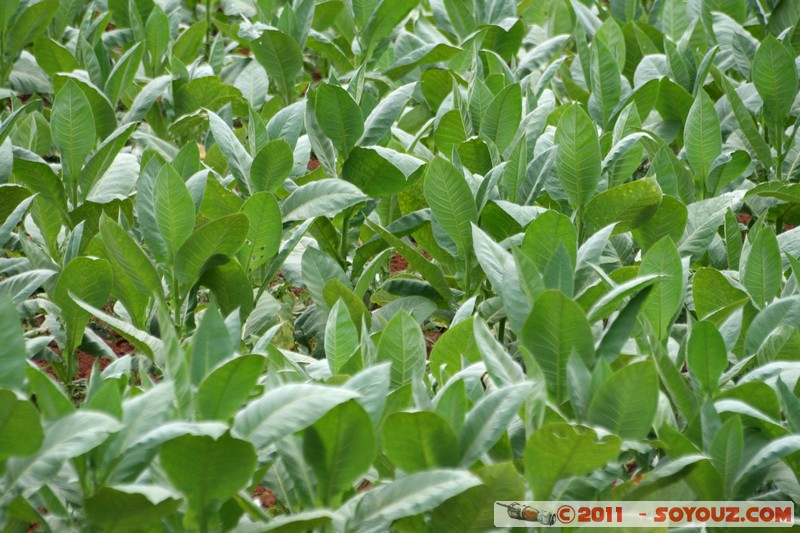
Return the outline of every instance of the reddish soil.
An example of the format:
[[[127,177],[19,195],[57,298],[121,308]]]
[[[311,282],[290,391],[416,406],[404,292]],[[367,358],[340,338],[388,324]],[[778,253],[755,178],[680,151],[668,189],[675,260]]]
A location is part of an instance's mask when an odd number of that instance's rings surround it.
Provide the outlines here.
[[[319,160],[315,157],[312,156],[309,160],[308,165],[307,163],[307,168],[309,171],[313,171],[317,169],[320,165],[320,164]]]
[[[265,487],[261,486],[257,486],[252,492],[252,496],[258,499],[262,508],[265,509],[269,509],[275,506],[277,500],[275,494],[271,491]]]
[[[427,354],[429,357],[435,343],[442,335],[444,331],[438,330],[434,330],[430,331],[424,331],[424,335],[426,347]]]
[[[390,274],[394,275],[395,274],[406,271],[408,268],[408,264],[406,260],[400,254],[396,254],[391,258],[390,265]]]
[[[745,212],[739,212],[737,217],[738,221],[739,222],[746,225],[749,225],[751,219],[751,215]]]

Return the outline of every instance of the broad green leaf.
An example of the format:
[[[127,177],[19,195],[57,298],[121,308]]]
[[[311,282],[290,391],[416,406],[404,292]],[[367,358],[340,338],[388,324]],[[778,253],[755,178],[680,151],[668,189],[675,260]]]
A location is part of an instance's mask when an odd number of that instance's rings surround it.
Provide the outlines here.
[[[321,84],[316,91],[316,100],[315,109],[317,121],[321,130],[333,143],[339,153],[341,158],[345,159],[361,137],[364,132],[364,120],[359,106],[343,88],[328,84]]]
[[[279,250],[282,234],[282,228],[280,208],[273,194],[263,192],[258,192],[246,200],[241,209],[250,222],[246,241],[239,254],[240,261],[245,269],[253,269],[262,265],[271,257],[275,256]]]
[[[599,194],[590,200],[586,207],[585,217],[587,222],[596,230],[616,222],[614,230],[615,234],[623,233],[641,227],[653,216],[661,203],[662,193],[658,183],[653,179],[642,179],[616,186]]]
[[[278,30],[271,29],[263,32],[259,38],[251,42],[252,50],[256,58],[263,66],[286,102],[290,104],[294,97],[294,84],[295,80],[303,68],[303,58],[302,53],[296,41],[290,36]]]
[[[659,381],[655,365],[649,360],[628,365],[615,373],[602,384],[593,397],[588,409],[587,418],[589,422],[604,427],[624,439],[644,439],[650,431],[655,417],[658,401]]]
[[[596,191],[601,173],[601,158],[599,142],[595,125],[583,109],[577,104],[571,104],[562,114],[557,127],[555,137],[555,142],[558,146],[556,165],[558,178],[572,206],[578,208],[585,206]]]
[[[477,210],[471,190],[464,176],[450,163],[442,158],[436,158],[429,164],[424,180],[424,195],[433,215],[448,235],[455,243],[462,255],[466,256],[470,251],[472,244],[472,234],[471,223],[477,220]]]
[[[391,363],[391,389],[396,389],[417,379],[421,379],[424,373],[426,356],[425,341],[417,321],[404,310],[400,310],[389,322],[383,330],[378,346],[377,357],[378,361],[386,361]]]
[[[214,369],[201,383],[195,396],[195,402],[198,419],[205,420],[218,420],[227,421],[232,418],[250,396],[264,366],[264,358],[256,353],[237,357]]]
[[[732,285],[730,281],[720,272],[711,268],[700,268],[694,273],[692,288],[693,301],[697,315],[702,320],[709,319],[713,316],[717,316],[718,312],[725,311],[729,314],[735,309],[745,304],[749,299],[746,293]],[[728,317],[726,313],[722,318]]]
[[[480,484],[480,479],[467,471],[448,469],[433,469],[422,472],[417,472],[387,484],[375,488],[365,493],[364,497],[358,500],[354,516],[347,526],[354,530],[365,531],[387,530],[394,521],[407,516],[414,516],[433,509],[448,499]]]
[[[84,502],[88,521],[98,527],[103,531],[135,531],[143,528],[156,527],[162,519],[177,511],[181,501],[176,494],[165,488],[157,485],[115,485],[102,487]]]
[[[605,128],[608,129],[610,119],[621,98],[621,81],[616,59],[602,41],[595,39],[592,46],[591,67],[591,93],[588,103],[588,109],[593,118]]]
[[[633,230],[632,234],[641,248],[645,252],[664,237],[668,237],[675,243],[679,242],[684,233],[688,216],[688,212],[684,204],[672,196],[665,195],[661,199],[661,203],[646,223]]]
[[[188,498],[190,506],[199,514],[205,514],[207,506],[215,504],[219,506],[226,500],[248,485],[256,465],[256,453],[251,444],[225,434],[216,439],[209,436],[182,435],[163,444],[159,453],[159,461],[169,481]],[[203,461],[197,461],[201,456]]]
[[[728,366],[727,350],[723,339],[716,327],[710,321],[701,321],[693,324],[687,348],[687,360],[689,369],[698,380],[704,392],[708,395],[712,395],[717,391],[719,379],[723,372]]]
[[[240,189],[241,189],[246,196],[253,188],[252,184],[249,178],[251,166],[253,162],[252,158],[238,139],[232,129],[227,125],[225,121],[212,111],[208,111],[210,130],[214,137],[215,142],[224,156],[228,163],[228,167],[235,178]]]
[[[356,401],[350,400],[335,407],[329,411],[306,430],[303,442],[303,454],[317,478],[317,491],[322,501],[327,505],[336,505],[342,492],[348,489],[366,473],[378,453],[375,430],[367,413]]]
[[[548,389],[557,401],[565,400],[567,383],[566,372],[568,359],[573,351],[582,359],[588,367],[592,364],[594,356],[594,344],[589,323],[582,308],[575,302],[559,291],[549,290],[542,293],[534,304],[533,310],[521,334],[522,343],[533,356],[545,375]]]
[[[36,452],[31,457],[10,459],[6,465],[6,491],[0,495],[0,501],[4,505],[9,504],[8,496],[24,491],[35,491],[54,480],[65,463],[88,452],[107,440],[110,435],[119,431],[124,426],[109,415],[89,410],[79,410],[44,425],[44,440]]]
[[[358,393],[342,388],[334,388],[311,384],[288,384],[272,388],[259,398],[249,404],[235,415],[232,431],[235,435],[248,440],[261,450],[290,434],[305,428],[312,424],[335,406],[354,398],[358,397]]]
[[[301,186],[294,190],[284,201],[281,208],[283,216],[283,222],[311,219],[320,216],[332,217],[337,213],[360,202],[364,201],[368,198],[355,186],[343,180],[333,178],[312,182]]]
[[[419,3],[419,0],[380,0],[376,8],[371,14],[362,34],[359,35],[364,53],[364,57],[369,58],[374,50],[382,40],[386,39]]]
[[[763,101],[763,111],[765,120],[779,131],[783,129],[783,123],[789,112],[795,99],[798,88],[798,79],[794,57],[773,35],[767,35],[760,45],[754,57],[751,72],[751,78],[757,90]],[[776,139],[771,139],[773,143],[779,143],[783,141],[782,136]]]
[[[32,403],[17,398],[15,394],[8,390],[0,390],[0,462],[10,457],[24,457],[32,455],[38,450],[42,443],[44,435],[38,412]]]
[[[505,151],[514,139],[522,117],[522,94],[519,84],[511,84],[504,88],[492,101],[481,123],[481,134],[487,139],[492,141],[501,152]]]
[[[389,415],[383,424],[381,433],[384,450],[388,458],[399,468],[409,473],[443,467],[454,467],[458,465],[459,445],[456,435],[446,420],[436,413],[425,411],[417,412],[399,412]]]
[[[101,239],[106,252],[105,256],[113,268],[114,291],[134,319],[135,326],[143,326],[147,311],[148,304],[151,299],[160,299],[164,297],[161,288],[161,280],[154,267],[145,253],[129,234],[110,218],[103,216],[100,221],[99,227]]]
[[[73,296],[95,307],[101,307],[105,305],[112,288],[113,276],[111,267],[106,260],[87,257],[77,257],[66,265],[59,276],[51,297],[61,310],[61,318],[65,325],[67,336],[65,351],[69,357],[80,343],[83,336],[83,331],[90,318],[90,314],[79,306],[74,300]]]
[[[711,462],[720,474],[723,480],[727,495],[732,495],[731,486],[742,461],[743,449],[743,433],[741,419],[737,417],[732,417],[727,420],[714,437],[710,445],[709,454]]]
[[[0,347],[0,367],[4,368],[0,376],[0,387],[15,390],[22,390],[27,365],[25,343],[19,321],[19,316],[15,307],[9,300],[2,298],[0,302]]]
[[[254,193],[262,191],[275,192],[291,174],[294,161],[291,147],[284,139],[276,139],[268,143],[261,149],[253,160],[250,169],[250,182]]]
[[[342,171],[344,179],[358,186],[364,193],[374,197],[391,196],[399,193],[409,188],[420,175],[423,162],[416,158],[387,148],[377,147],[362,148],[356,146],[344,164]]]
[[[481,398],[467,415],[459,439],[462,453],[460,463],[461,467],[469,467],[493,446],[508,429],[509,424],[516,415],[522,405],[532,392],[532,388],[530,382],[524,382],[497,389],[487,394]]]
[[[657,275],[663,276],[662,280],[655,285],[643,307],[642,312],[652,325],[659,339],[667,339],[672,321],[677,314],[683,302],[685,287],[683,268],[679,254],[673,241],[666,236],[649,249],[643,258],[638,276]]]
[[[777,438],[771,441],[759,450],[738,470],[738,474],[734,482],[736,485],[742,483],[748,476],[759,473],[776,461],[800,450],[800,436],[794,435],[790,435]]]
[[[416,87],[417,83],[409,83],[394,90],[381,99],[380,101],[366,118],[364,126],[364,132],[358,143],[362,146],[368,146],[377,144],[389,131],[402,112]]]
[[[191,234],[195,224],[195,209],[193,200],[184,182],[176,171],[169,166],[165,166],[157,175],[152,192],[155,212],[155,220],[159,233],[165,244],[169,262],[174,265],[180,248]]]
[[[56,96],[51,117],[51,129],[54,143],[60,152],[65,175],[75,187],[82,166],[87,156],[94,146],[96,139],[94,120],[91,106],[76,82],[69,79]]]
[[[116,104],[120,99],[124,93],[132,84],[144,54],[145,43],[137,42],[129,49],[123,55],[115,64],[108,77],[105,84],[104,90],[112,104]]]
[[[584,476],[616,459],[619,453],[621,443],[619,438],[613,435],[608,435],[600,439],[594,431],[585,427],[559,422],[546,425],[536,430],[529,439],[525,447],[524,456],[525,475],[536,499],[546,500],[551,496],[553,488],[558,480],[570,476]]]
[[[217,306],[212,303],[204,312],[192,340],[190,368],[192,385],[198,386],[214,368],[232,355],[234,348],[226,324]]]
[[[743,284],[758,308],[762,308],[776,296],[782,284],[783,279],[782,272],[782,261],[777,239],[771,228],[761,226],[751,244],[750,249],[742,266],[740,276]]]
[[[719,119],[712,100],[705,91],[701,90],[691,107],[687,116],[684,134],[686,155],[689,162],[699,179],[699,183],[703,183],[715,159],[720,155],[722,148],[722,142]]]
[[[540,273],[544,272],[549,262],[556,252],[559,246],[563,246],[572,261],[573,266],[576,262],[577,252],[577,236],[575,227],[567,216],[553,210],[549,210],[536,218],[528,227],[521,247],[522,251],[536,266]]]
[[[249,230],[249,222],[247,216],[241,212],[214,220],[197,228],[183,243],[177,252],[174,265],[176,274],[180,282],[188,289],[205,271],[212,267],[226,262],[237,252],[244,242]]]
[[[359,345],[358,331],[352,321],[347,308],[343,301],[339,300],[334,305],[329,313],[324,336],[325,352],[331,374],[336,375],[355,352]]]

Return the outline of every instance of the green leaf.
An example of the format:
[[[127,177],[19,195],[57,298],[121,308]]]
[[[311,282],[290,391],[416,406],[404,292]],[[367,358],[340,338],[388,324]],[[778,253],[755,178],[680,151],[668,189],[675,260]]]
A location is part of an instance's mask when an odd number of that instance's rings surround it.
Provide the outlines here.
[[[688,217],[688,211],[683,203],[671,196],[664,195],[661,199],[661,203],[647,222],[633,230],[633,235],[640,247],[645,252],[664,237],[669,237],[673,242],[677,243],[683,235]]]
[[[355,147],[345,162],[342,170],[343,178],[357,186],[365,193],[373,197],[391,196],[402,192],[410,187],[421,174],[422,161],[412,156],[381,147],[373,147],[367,148]]]
[[[215,504],[219,505],[248,485],[256,465],[256,453],[251,444],[225,434],[216,439],[209,436],[187,434],[164,443],[159,453],[159,462],[171,484],[188,498],[190,506],[198,513],[205,514],[207,506]],[[201,456],[203,461],[197,461]]]
[[[38,412],[31,402],[18,399],[14,393],[9,390],[0,390],[0,463],[10,457],[24,457],[32,455],[38,450],[42,443],[44,435]]]
[[[671,324],[680,309],[683,302],[685,289],[683,269],[679,253],[670,237],[665,237],[649,249],[644,256],[639,271],[638,276],[657,275],[664,277],[653,288],[642,310],[643,315],[649,320],[659,339],[666,339],[669,333]]]
[[[589,112],[595,120],[605,128],[608,129],[611,117],[620,100],[622,94],[620,76],[616,59],[602,41],[595,39],[592,46],[591,69],[591,93],[588,103]]]
[[[602,384],[593,397],[588,409],[587,416],[588,421],[608,429],[624,439],[643,439],[648,435],[653,423],[658,403],[659,381],[655,366],[651,361],[642,361],[627,366],[616,372]]]
[[[684,134],[686,155],[689,162],[699,179],[700,184],[704,182],[715,159],[720,155],[722,148],[722,140],[719,119],[713,102],[705,91],[701,90],[691,107],[687,116]]]
[[[531,395],[532,387],[530,382],[524,382],[497,389],[487,394],[481,398],[467,415],[459,438],[462,454],[460,462],[461,467],[468,467],[477,461],[506,433],[509,425],[526,399]]]
[[[601,159],[600,148],[595,125],[583,109],[577,104],[571,104],[562,114],[557,127],[555,137],[555,142],[558,146],[556,162],[556,167],[558,178],[572,206],[576,208],[583,207],[596,191],[601,173]]]
[[[426,357],[425,341],[417,321],[402,308],[389,322],[384,329],[378,344],[377,361],[386,361],[391,363],[391,386],[393,390],[423,377]]]
[[[777,239],[771,228],[761,226],[751,244],[750,249],[742,266],[740,275],[742,283],[750,295],[755,305],[759,308],[764,308],[777,294],[781,287],[783,279],[782,270],[782,261]]]
[[[195,222],[195,207],[191,196],[184,182],[178,173],[170,166],[164,166],[158,174],[155,181],[153,191],[153,201],[155,212],[155,220],[160,235],[165,243],[169,263],[174,266],[178,251],[192,232]]]
[[[16,58],[17,54],[24,49],[24,47],[31,43],[40,35],[47,30],[48,26],[56,14],[60,5],[59,0],[43,0],[35,4],[28,3],[26,7],[14,20],[9,28],[6,36],[6,40],[9,54],[11,58]]]
[[[446,420],[434,412],[421,411],[419,412],[399,412],[389,415],[383,423],[381,434],[384,450],[388,458],[399,468],[409,473],[441,467],[457,467],[459,455],[459,444],[455,434]]]
[[[145,43],[137,42],[117,61],[109,74],[105,84],[104,91],[108,97],[112,104],[117,104],[124,93],[132,84],[144,54]]]
[[[294,162],[291,147],[284,139],[276,139],[268,143],[261,149],[253,160],[250,169],[250,181],[254,192],[266,191],[275,192],[291,174]]]
[[[162,519],[176,512],[180,504],[180,499],[168,489],[155,485],[115,485],[103,487],[85,500],[85,509],[88,520],[103,531],[134,531],[158,526]]]
[[[34,455],[24,458],[11,458],[6,465],[6,489],[0,496],[3,505],[7,505],[9,495],[24,491],[32,493],[54,480],[67,462],[88,452],[106,441],[111,434],[119,431],[124,426],[108,415],[87,410],[73,412],[47,424],[45,428],[44,440]]]
[[[750,476],[761,472],[776,461],[796,452],[800,449],[800,436],[793,435],[776,438],[764,446],[747,461],[738,471],[738,475],[734,481],[735,485],[739,485]]]
[[[776,128],[776,132],[782,130],[784,120],[788,115],[796,96],[798,88],[798,79],[793,55],[773,35],[767,35],[760,45],[754,57],[751,72],[751,78],[757,90],[763,101],[763,111],[765,120]],[[772,139],[773,143],[782,143],[782,136],[776,139]]]
[[[207,111],[209,120],[210,130],[217,145],[227,161],[229,169],[235,178],[240,189],[247,195],[253,188],[249,178],[251,167],[253,160],[227,123],[216,114],[211,111]]]
[[[419,3],[419,0],[381,0],[377,7],[372,13],[360,37],[362,45],[363,57],[370,58],[374,50],[381,41],[389,36],[395,29]]]
[[[279,251],[282,235],[282,225],[280,208],[273,194],[265,192],[258,192],[246,200],[242,206],[241,210],[247,217],[249,221],[249,227],[245,244],[240,251],[239,257],[243,267],[252,270],[262,265],[271,257],[275,256]]]
[[[547,500],[551,496],[553,488],[558,480],[570,476],[584,476],[616,459],[619,453],[621,443],[618,437],[611,435],[598,439],[596,433],[591,429],[560,422],[546,425],[536,430],[527,442],[524,453],[525,476],[533,490],[533,497],[539,500]]]
[[[311,384],[288,384],[269,389],[265,394],[237,412],[233,425],[233,434],[246,439],[253,443],[257,449],[262,450],[286,436],[309,426],[334,407],[358,396],[356,392],[341,388],[334,388]]]
[[[263,32],[259,38],[251,42],[252,50],[257,60],[262,64],[284,99],[285,103],[290,103],[294,98],[294,83],[303,66],[303,55],[296,41],[290,36],[278,30],[268,30]]]
[[[67,342],[64,350],[69,357],[81,342],[84,329],[89,320],[91,315],[83,309],[74,301],[73,296],[95,307],[101,307],[105,305],[112,289],[113,277],[111,267],[107,261],[100,259],[85,257],[77,257],[66,265],[59,276],[51,297],[61,310],[61,318],[65,325],[67,336]]]
[[[100,236],[106,252],[105,256],[113,268],[114,288],[113,292],[119,297],[134,320],[135,325],[142,327],[146,318],[149,300],[163,298],[160,278],[150,260],[145,253],[129,234],[110,218],[102,215],[99,226]]]
[[[392,126],[398,118],[405,107],[417,85],[416,83],[409,83],[394,90],[381,99],[380,101],[366,118],[364,126],[364,133],[358,143],[362,146],[368,146],[377,144],[390,130]]]
[[[423,472],[414,473],[385,485],[379,486],[365,493],[364,497],[358,500],[354,516],[347,526],[353,530],[360,531],[386,531],[394,521],[404,517],[417,515],[433,509],[450,498],[481,484],[480,478],[464,470],[434,469]]]
[[[712,314],[716,317],[718,312],[727,310],[728,314],[748,301],[748,295],[741,290],[735,288],[727,278],[717,270],[710,268],[702,268],[697,270],[693,278],[692,292],[693,300],[698,317],[702,320],[711,319]],[[727,314],[721,317],[726,318]]]
[[[57,94],[54,102],[51,118],[51,129],[54,143],[60,152],[65,175],[72,182],[74,188],[85,159],[95,145],[96,135],[92,109],[87,99],[76,82],[70,79]]]
[[[315,110],[317,121],[321,130],[333,143],[342,159],[345,159],[361,137],[364,132],[364,121],[360,108],[347,91],[340,87],[328,84],[320,84],[316,91],[316,99]]]
[[[281,208],[284,222],[310,219],[319,216],[333,217],[337,213],[360,202],[364,201],[368,198],[355,186],[343,180],[333,178],[312,182],[301,186],[294,190],[284,201]]]
[[[212,370],[200,385],[195,396],[195,403],[198,420],[217,420],[228,421],[233,417],[251,395],[264,367],[264,358],[256,353],[237,357]]]
[[[191,287],[204,272],[210,268],[226,262],[237,252],[244,242],[249,230],[249,222],[247,217],[243,212],[219,218],[201,226],[190,235],[181,246],[176,255],[175,264],[175,271],[178,278],[185,288]]]
[[[14,305],[3,297],[0,301],[0,347],[0,367],[3,371],[0,375],[0,388],[16,390],[23,390],[25,371],[27,366],[26,359],[26,350],[18,313]]]
[[[598,230],[615,222],[614,234],[620,234],[641,227],[652,217],[660,205],[662,197],[662,192],[656,180],[647,178],[622,184],[603,192],[592,198],[586,206],[585,218],[594,230]]]
[[[727,496],[733,496],[731,489],[733,481],[740,466],[743,453],[743,433],[741,419],[737,417],[730,417],[719,430],[712,440],[709,450],[710,461],[721,475]]]
[[[334,305],[329,314],[325,330],[324,340],[326,357],[332,375],[336,375],[355,352],[359,345],[358,331],[352,321],[346,305],[339,299]]]
[[[192,385],[198,386],[216,366],[232,355],[234,347],[224,320],[217,306],[212,303],[205,310],[192,340],[190,369]]]
[[[328,505],[336,505],[341,494],[347,490],[363,476],[375,459],[378,453],[375,430],[367,413],[356,401],[350,400],[333,408],[306,430],[303,442],[303,454],[317,478],[317,490],[322,502]]]
[[[567,397],[567,378],[566,371],[568,359],[574,350],[587,366],[591,366],[594,356],[594,345],[590,326],[583,310],[578,304],[559,291],[549,290],[542,293],[534,304],[533,310],[521,334],[522,345],[529,350],[542,370],[546,379],[548,389],[557,401],[561,401]]]
[[[727,349],[721,335],[713,323],[706,321],[701,321],[693,324],[687,348],[687,360],[689,369],[698,380],[704,392],[708,395],[712,395],[717,391],[719,379],[723,371],[728,367]]]
[[[497,94],[489,106],[480,126],[482,136],[493,142],[502,153],[510,146],[519,127],[522,115],[522,94],[519,84],[510,84]]]
[[[463,174],[450,163],[442,158],[436,158],[429,165],[425,176],[424,191],[425,198],[434,216],[450,238],[454,241],[461,255],[466,256],[470,251],[472,244],[472,235],[471,222],[477,221],[477,208],[470,188]]]

